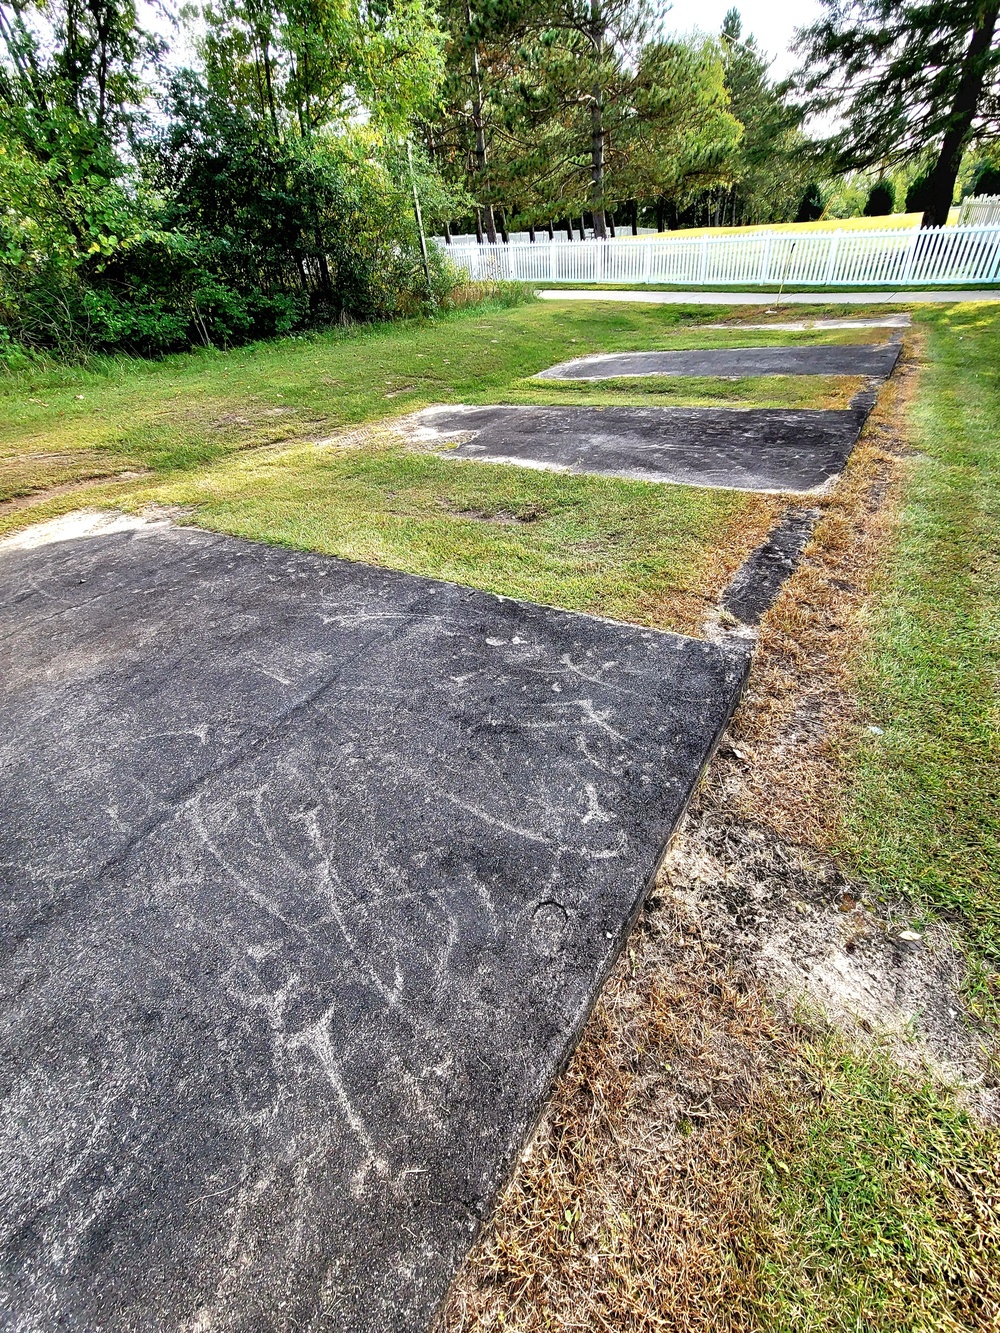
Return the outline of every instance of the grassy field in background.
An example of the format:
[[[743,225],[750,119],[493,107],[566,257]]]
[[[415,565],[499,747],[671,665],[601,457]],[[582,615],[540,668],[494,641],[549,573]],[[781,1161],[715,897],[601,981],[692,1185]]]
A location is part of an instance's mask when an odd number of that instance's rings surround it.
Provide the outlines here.
[[[732,226],[692,228],[656,233],[658,237],[682,238],[709,235],[741,235],[764,231],[790,232],[807,234],[811,232],[835,229],[858,230],[874,230],[918,227],[922,213],[896,213],[890,215],[870,217],[861,216],[846,218],[825,217],[811,222],[794,222]],[[957,220],[958,210],[953,208],[950,221]]]
[[[866,230],[909,228],[919,226],[922,213],[895,213],[890,215],[871,217],[859,216],[847,218],[826,217],[810,222],[792,222],[730,226],[687,227],[659,232],[645,233],[633,238],[627,226],[617,228],[618,239],[646,240],[664,238],[681,239],[706,235],[736,235],[778,231],[797,233],[805,233],[835,229]],[[957,222],[959,210],[955,207],[950,211],[949,224]],[[556,229],[556,240],[565,239],[565,229]]]
[[[905,493],[899,537],[878,592],[860,668],[862,697],[874,729],[850,758],[854,777],[844,819],[844,847],[859,870],[888,894],[905,893],[930,910],[958,920],[991,971],[1000,971],[1000,472],[1000,312],[988,306],[967,305],[920,313],[929,351],[910,425],[915,452]],[[995,1004],[1000,1002],[1000,977],[989,982]]]

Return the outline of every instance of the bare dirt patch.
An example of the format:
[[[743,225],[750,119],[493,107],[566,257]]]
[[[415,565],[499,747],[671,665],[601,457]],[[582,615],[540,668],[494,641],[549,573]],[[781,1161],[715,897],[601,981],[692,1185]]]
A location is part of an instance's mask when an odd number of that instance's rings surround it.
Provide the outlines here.
[[[540,521],[548,517],[547,511],[539,508],[533,508],[518,512],[502,509],[490,511],[472,508],[458,507],[441,498],[439,504],[455,517],[472,519],[478,521],[507,525],[530,524]]]
[[[881,555],[894,529],[898,498],[907,463],[908,447],[902,424],[907,404],[915,389],[920,347],[910,338],[894,377],[887,383],[835,491],[822,502],[822,516],[794,577],[786,583],[761,623],[753,672],[730,732],[747,760],[740,784],[728,794],[735,815],[759,821],[790,841],[830,848],[837,823],[837,806],[844,779],[839,759],[844,742],[862,722],[851,688],[853,652],[864,631],[868,602],[880,568]]]
[[[141,479],[152,474],[147,471],[126,471],[100,472],[84,478],[45,486],[37,490],[0,500],[0,517],[16,512],[27,511],[37,508],[58,497],[91,491],[95,491],[111,482],[120,481],[126,482]]]
[[[967,966],[956,939],[944,924],[927,931],[913,930],[906,903],[880,903],[869,896],[864,885],[846,878],[833,859],[814,848],[786,842],[765,825],[732,816],[727,795],[742,779],[733,771],[740,762],[731,751],[717,762],[711,778],[690,810],[662,868],[659,887],[689,919],[705,949],[752,980],[791,1014],[802,1004],[820,1010],[862,1041],[873,1034],[901,1065],[921,1072],[930,1069],[943,1080],[960,1086],[970,1108],[984,1121],[1000,1121],[1000,1082],[989,1058],[990,1038],[966,1010],[960,996]]]

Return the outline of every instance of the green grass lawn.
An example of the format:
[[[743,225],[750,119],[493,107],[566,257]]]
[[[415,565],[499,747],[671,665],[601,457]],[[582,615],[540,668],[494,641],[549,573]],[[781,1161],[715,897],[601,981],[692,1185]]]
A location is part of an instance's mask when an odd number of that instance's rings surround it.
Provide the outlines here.
[[[992,1328],[1000,1293],[1000,1141],[995,1130],[983,1130],[953,1096],[937,1082],[902,1070],[890,1054],[862,1050],[831,1031],[800,1041],[766,1111],[748,1125],[749,1193],[756,1196],[754,1288],[748,1303],[761,1329],[928,1333]]]
[[[988,306],[966,305],[920,313],[927,336],[927,362],[910,422],[914,450],[896,546],[887,563],[860,663],[860,688],[873,728],[850,758],[854,776],[844,817],[844,847],[859,870],[889,894],[905,893],[931,911],[959,921],[993,979],[981,981],[1000,1002],[1000,731],[1000,312]]]
[[[506,465],[470,463],[407,447],[390,433],[372,428],[349,449],[314,446],[362,423],[378,424],[431,403],[703,404],[729,406],[846,406],[860,380],[772,375],[761,379],[650,378],[567,384],[533,381],[532,375],[570,356],[599,351],[817,341],[827,337],[704,327],[704,311],[684,309],[561,310],[533,301],[510,308],[488,304],[431,321],[294,338],[226,353],[206,351],[148,363],[120,360],[76,368],[42,368],[4,384],[0,458],[0,532],[87,504],[181,506],[190,521],[233,534],[327,552],[561,606],[696,633],[723,586],[773,523],[780,505],[775,497],[587,477],[564,477]],[[107,483],[80,490],[66,484],[104,475]],[[845,330],[836,339],[858,341],[858,331]],[[29,506],[16,498],[42,492]]]
[[[705,322],[705,312],[694,309],[563,310],[537,302],[510,309],[486,306],[419,323],[335,331],[223,352],[206,350],[150,362],[127,359],[99,360],[82,367],[42,367],[0,380],[0,501],[74,479],[145,469],[164,473],[201,466],[241,450],[328,435],[338,428],[394,415],[435,402],[566,401],[562,388],[522,384],[524,379],[566,357],[592,352],[705,345],[737,346],[789,340],[787,335],[725,329],[701,331],[690,326]],[[778,383],[773,379],[763,384],[711,380],[681,381],[663,389],[635,388],[675,403],[824,403],[843,395],[844,386],[833,383]],[[622,401],[622,389],[593,387],[591,401]],[[858,335],[849,330],[833,336],[851,342]],[[828,338],[804,333],[796,341]]]

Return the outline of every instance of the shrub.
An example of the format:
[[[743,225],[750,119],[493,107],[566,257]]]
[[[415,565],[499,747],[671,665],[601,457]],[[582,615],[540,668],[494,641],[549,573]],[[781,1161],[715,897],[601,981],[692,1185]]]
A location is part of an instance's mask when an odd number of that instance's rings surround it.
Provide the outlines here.
[[[907,213],[921,213],[926,210],[928,199],[928,179],[926,175],[920,175],[911,182],[906,192],[905,207]]]

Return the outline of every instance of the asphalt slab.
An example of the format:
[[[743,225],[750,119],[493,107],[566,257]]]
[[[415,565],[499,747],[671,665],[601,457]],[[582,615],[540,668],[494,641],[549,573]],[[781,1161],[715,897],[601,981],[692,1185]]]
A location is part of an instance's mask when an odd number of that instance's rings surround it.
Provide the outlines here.
[[[585,473],[603,474],[637,480],[764,491],[806,493],[825,490],[842,471],[875,399],[870,393],[848,410],[507,406],[452,405],[428,408],[411,418],[406,428],[416,440],[442,442],[461,437],[450,453],[457,457]]]
[[[743,624],[756,625],[774,602],[783,584],[796,571],[819,516],[819,510],[791,507],[764,542],[753,551],[723,593],[722,606]]]
[[[901,350],[900,342],[850,344],[827,344],[615,353],[586,356],[561,363],[540,373],[536,378],[563,380],[593,380],[649,376],[742,377],[789,375],[857,376],[871,378],[886,378],[892,373]]]
[[[48,525],[0,547],[0,861],[5,889],[0,978],[3,1115],[0,1119],[0,1309],[14,1333],[326,1333],[405,1333],[426,1328],[576,1039],[699,774],[737,699],[748,666],[745,651],[508,600],[439,582],[158,523],[91,521]]]

